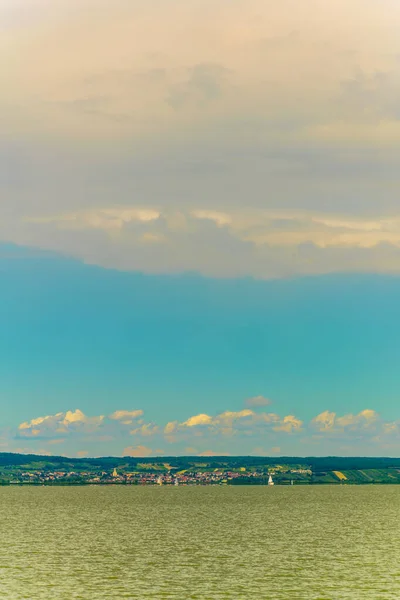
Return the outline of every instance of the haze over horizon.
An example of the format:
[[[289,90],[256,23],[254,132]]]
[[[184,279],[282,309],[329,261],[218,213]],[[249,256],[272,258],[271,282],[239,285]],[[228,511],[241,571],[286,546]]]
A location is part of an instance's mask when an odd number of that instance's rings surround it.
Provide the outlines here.
[[[0,0],[0,122],[0,283],[0,451],[86,455],[333,455],[400,456],[399,376],[400,234],[400,10],[396,0],[302,0],[185,0]]]

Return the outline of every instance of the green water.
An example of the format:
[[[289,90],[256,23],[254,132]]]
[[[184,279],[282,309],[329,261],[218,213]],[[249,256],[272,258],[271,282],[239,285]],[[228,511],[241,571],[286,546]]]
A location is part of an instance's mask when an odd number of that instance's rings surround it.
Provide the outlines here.
[[[310,599],[400,599],[400,486],[277,487],[262,487],[167,487],[0,488],[0,597],[10,599],[107,599],[130,598],[147,599],[270,599],[275,600]]]

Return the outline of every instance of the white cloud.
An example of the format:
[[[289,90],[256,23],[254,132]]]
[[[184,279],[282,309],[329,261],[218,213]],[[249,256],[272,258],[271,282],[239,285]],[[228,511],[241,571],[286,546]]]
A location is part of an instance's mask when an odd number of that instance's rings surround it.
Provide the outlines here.
[[[326,410],[318,415],[312,420],[312,424],[320,431],[325,431],[330,429],[334,426],[336,417],[336,413]]]
[[[48,438],[60,436],[75,432],[92,432],[99,428],[104,422],[104,415],[91,417],[86,416],[81,410],[77,409],[74,411],[61,412],[54,415],[49,415],[32,419],[22,423],[18,426],[19,436],[24,437],[42,438],[43,437]]]
[[[159,426],[152,423],[148,423],[139,426],[132,430],[130,432],[131,435],[134,435],[146,437],[150,437],[156,435],[159,431]]]
[[[245,401],[245,405],[248,407],[253,408],[266,406],[270,404],[271,404],[271,400],[261,395],[260,395],[253,397],[249,398]]]
[[[279,425],[275,425],[274,430],[276,431],[280,431],[288,433],[292,433],[301,429],[304,422],[292,415],[288,415],[283,418]]]
[[[200,414],[191,417],[181,425],[188,427],[193,427],[201,425],[208,425],[212,423],[213,419],[208,415],[204,414]]]
[[[255,413],[247,409],[239,411],[226,411],[214,417],[205,414],[201,414],[190,417],[189,419],[178,426],[180,429],[205,426],[212,427],[231,427],[233,423],[248,417],[253,417]]]
[[[80,409],[76,409],[45,416],[34,418],[29,421],[22,422],[18,428],[18,437],[33,438],[39,439],[44,438],[52,439],[58,437],[61,443],[61,439],[67,439],[69,435],[78,436],[90,435],[94,439],[101,441],[109,441],[113,439],[113,434],[117,431],[118,435],[121,435],[121,426],[128,426],[135,423],[136,427],[130,432],[143,436],[155,435],[158,431],[158,426],[151,423],[147,423],[141,418],[143,415],[143,410],[117,410],[106,418],[104,415],[94,416],[87,416]],[[126,430],[126,434],[129,435],[129,430]]]
[[[376,411],[369,409],[365,409],[357,414],[347,414],[339,417],[335,412],[325,411],[316,416],[311,422],[311,426],[322,432],[336,432],[342,430],[359,430],[367,428],[377,423],[379,416]]]
[[[113,413],[109,416],[110,419],[115,420],[120,422],[124,425],[130,425],[136,420],[143,415],[143,410],[139,409],[140,410],[118,410]]]
[[[345,415],[341,417],[336,418],[335,422],[338,427],[352,427],[356,426],[367,427],[377,421],[379,415],[373,410],[369,409],[365,409],[356,415],[350,414]]]
[[[244,409],[239,411],[226,411],[214,416],[203,414],[195,415],[181,423],[177,421],[170,422],[165,426],[164,431],[167,440],[173,443],[177,440],[177,435],[188,435],[203,436],[204,434],[221,435],[225,437],[243,434],[244,435],[250,435],[261,431],[265,428],[272,430],[290,433],[301,429],[302,421],[291,415],[287,416],[282,419],[276,414],[263,412],[257,413],[250,409]]]
[[[160,422],[144,422],[142,410],[117,410],[108,417],[86,415],[79,409],[34,418],[19,425],[14,439],[23,438],[35,447],[42,448],[42,441],[46,439],[46,444],[58,444],[61,454],[74,445],[73,454],[77,447],[85,447],[90,444],[89,452],[93,456],[93,443],[100,447],[120,439],[126,446],[124,454],[134,456],[159,455],[163,453],[160,448],[165,440],[174,454],[201,454],[211,448],[219,455],[229,452],[234,455],[243,452],[256,454],[280,453],[284,439],[285,453],[287,444],[310,445],[311,450],[319,443],[321,453],[342,451],[347,448],[346,452],[354,452],[363,444],[364,451],[368,444],[382,452],[397,451],[400,426],[399,421],[383,420],[375,410],[368,408],[355,413],[341,415],[326,409],[307,422],[292,414],[281,416],[277,414],[245,408],[237,411],[225,411],[215,415],[200,413],[181,421],[170,421],[165,426]],[[15,444],[5,431],[4,447],[10,450]],[[133,428],[125,427],[129,420],[134,422]],[[150,438],[154,440],[150,449],[146,442]],[[109,454],[105,449],[95,454]],[[218,450],[220,440],[224,452]]]
[[[164,432],[167,436],[170,435],[174,434],[177,430],[179,425],[179,422],[177,421],[173,421],[167,423],[164,429]]]

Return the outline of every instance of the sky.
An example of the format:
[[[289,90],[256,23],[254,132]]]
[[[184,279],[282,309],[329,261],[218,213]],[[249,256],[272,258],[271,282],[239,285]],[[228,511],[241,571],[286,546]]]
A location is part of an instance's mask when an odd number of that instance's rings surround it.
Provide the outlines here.
[[[280,0],[15,0],[0,1],[0,450],[76,456],[121,455],[139,456],[216,454],[289,455],[400,455],[399,365],[400,235],[400,7],[397,0]]]

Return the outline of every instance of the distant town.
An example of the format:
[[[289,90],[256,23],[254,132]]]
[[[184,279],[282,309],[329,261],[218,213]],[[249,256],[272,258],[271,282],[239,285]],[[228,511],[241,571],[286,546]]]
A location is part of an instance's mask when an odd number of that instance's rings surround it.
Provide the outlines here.
[[[400,484],[400,459],[343,457],[309,458],[287,457],[276,458],[260,457],[185,457],[151,458],[113,457],[77,459],[61,457],[0,453],[0,485],[140,485],[157,486],[254,485],[322,485]]]
[[[272,469],[267,472],[262,470],[249,471],[244,467],[239,471],[235,471],[217,468],[212,470],[185,470],[176,472],[169,469],[165,472],[160,473],[160,469],[153,471],[140,472],[114,468],[112,472],[104,471],[74,471],[54,470],[45,468],[22,470],[24,469],[13,469],[8,473],[4,469],[2,475],[2,484],[55,484],[74,485],[85,484],[102,485],[119,484],[148,485],[213,485],[220,484],[273,485],[277,482],[284,484],[294,484],[295,478],[298,483],[302,480],[296,477],[300,474],[311,476],[312,472],[308,469],[287,469],[283,466]],[[287,479],[289,474],[293,479]]]

